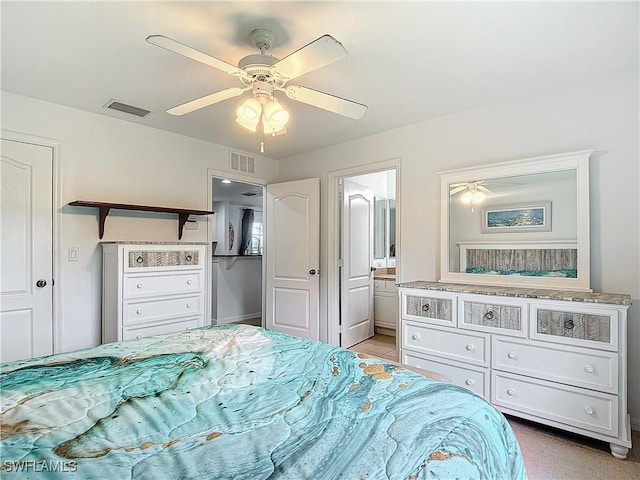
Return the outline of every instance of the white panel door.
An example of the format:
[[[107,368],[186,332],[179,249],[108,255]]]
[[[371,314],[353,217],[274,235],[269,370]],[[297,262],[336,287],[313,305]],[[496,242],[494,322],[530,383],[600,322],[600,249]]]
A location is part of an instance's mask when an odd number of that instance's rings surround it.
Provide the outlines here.
[[[266,327],[286,333],[317,340],[319,339],[319,202],[320,182],[318,178],[308,179],[271,185],[267,185],[267,198],[265,219],[266,239],[265,249],[266,255]]]
[[[373,206],[374,198],[372,189],[360,185],[345,178],[343,182],[342,231],[342,243],[341,248],[342,254],[341,283],[341,346],[347,348],[374,336],[373,295],[374,291],[372,270],[373,252]]]
[[[52,290],[52,165],[52,148],[2,139],[1,171],[0,222],[1,233],[0,250],[0,361],[5,362],[53,353]]]

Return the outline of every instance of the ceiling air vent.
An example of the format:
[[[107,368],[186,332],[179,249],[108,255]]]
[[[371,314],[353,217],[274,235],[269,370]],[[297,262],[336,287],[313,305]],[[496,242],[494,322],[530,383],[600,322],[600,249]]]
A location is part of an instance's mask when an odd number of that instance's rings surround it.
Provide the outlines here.
[[[241,153],[230,151],[230,169],[234,171],[242,172],[244,173],[255,174],[255,158]]]
[[[146,117],[151,111],[119,102],[115,100],[111,100],[103,107],[110,109],[115,110],[132,115],[139,117]]]

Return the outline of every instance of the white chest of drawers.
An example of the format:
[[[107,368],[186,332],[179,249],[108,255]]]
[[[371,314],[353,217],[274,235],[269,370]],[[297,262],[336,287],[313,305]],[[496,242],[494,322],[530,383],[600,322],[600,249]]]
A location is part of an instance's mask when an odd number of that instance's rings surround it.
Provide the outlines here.
[[[625,459],[631,445],[630,419],[627,410],[627,379],[626,330],[629,296],[533,289],[450,284],[435,282],[410,282],[400,285],[400,361],[405,364],[439,372],[451,378],[452,382],[469,389],[484,397],[503,412],[608,442],[614,456]]]
[[[207,244],[165,244],[103,243],[103,290],[102,313],[102,342],[106,343],[172,332],[179,330],[204,326],[207,317],[208,269]]]

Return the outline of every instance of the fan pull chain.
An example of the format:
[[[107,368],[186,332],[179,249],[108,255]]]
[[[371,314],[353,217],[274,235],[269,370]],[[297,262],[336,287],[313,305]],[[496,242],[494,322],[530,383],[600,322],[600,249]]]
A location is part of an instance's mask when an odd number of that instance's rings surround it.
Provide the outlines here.
[[[263,127],[261,135],[260,150],[261,153],[264,153],[264,127]]]

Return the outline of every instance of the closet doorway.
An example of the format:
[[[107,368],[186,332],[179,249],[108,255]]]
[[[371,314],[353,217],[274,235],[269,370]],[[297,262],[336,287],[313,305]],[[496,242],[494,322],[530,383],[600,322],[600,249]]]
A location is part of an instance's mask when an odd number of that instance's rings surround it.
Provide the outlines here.
[[[235,323],[263,326],[263,287],[262,258],[264,242],[264,186],[247,183],[220,177],[212,177],[212,209],[215,213],[212,218],[212,269],[211,310],[212,324],[217,325]]]

